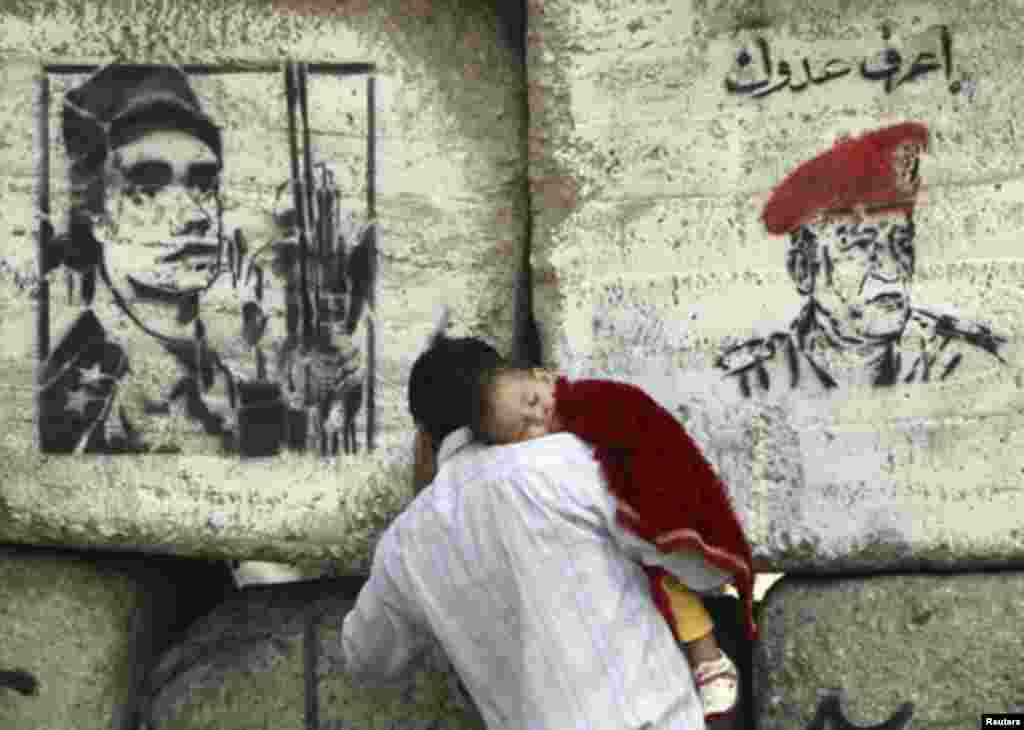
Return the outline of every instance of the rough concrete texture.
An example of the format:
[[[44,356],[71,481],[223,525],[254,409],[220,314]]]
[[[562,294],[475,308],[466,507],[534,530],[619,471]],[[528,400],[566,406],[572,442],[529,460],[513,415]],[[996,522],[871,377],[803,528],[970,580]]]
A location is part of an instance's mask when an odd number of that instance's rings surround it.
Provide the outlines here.
[[[409,475],[410,449],[379,451],[355,468],[339,459],[323,461],[290,453],[271,460],[233,461],[224,457],[156,455],[121,458],[65,458],[39,455],[24,447],[7,453],[4,465],[2,534],[5,541],[203,556],[317,564],[328,563],[341,574],[368,571],[377,537],[413,496]]]
[[[5,689],[0,694],[0,726],[7,728],[74,728],[84,730],[128,729],[128,710],[136,684],[143,680],[138,667],[149,659],[159,592],[155,591],[154,571],[138,559],[110,560],[41,551],[24,552],[5,548],[0,551],[0,614],[3,618],[0,634],[0,668],[29,671],[38,681],[38,694],[27,697]]]
[[[470,703],[459,692],[456,676],[439,648],[430,651],[409,681],[385,688],[355,686],[344,673],[339,641],[342,622],[359,587],[353,584],[328,583],[252,588],[233,598],[193,626],[185,640],[165,654],[150,677],[144,716],[150,730],[217,728],[223,730],[263,727],[298,730],[314,726],[326,730],[358,727],[481,728],[483,723]],[[306,628],[312,620],[316,627],[316,666],[315,697],[307,681]],[[320,724],[308,724],[314,715]]]
[[[843,713],[854,726],[873,726],[892,716],[904,702],[913,703],[912,728],[975,728],[982,713],[1024,712],[1024,683],[1019,668],[1024,649],[1020,629],[1024,599],[1024,575],[1016,571],[966,574],[895,575],[837,579],[783,578],[767,593],[760,616],[762,639],[754,650],[755,682],[755,712],[760,730],[807,728],[819,701],[819,691],[844,690]]]
[[[452,306],[452,334],[481,334],[506,352],[512,340],[513,295],[519,252],[526,241],[523,75],[521,61],[498,38],[492,6],[467,0],[446,2],[240,2],[7,2],[0,5],[0,171],[4,205],[0,215],[3,389],[0,506],[0,540],[290,560],[304,557],[340,561],[342,570],[365,567],[371,540],[408,499],[410,422],[404,402],[408,370],[433,323],[439,301]],[[358,435],[363,453],[322,463],[299,457],[245,463],[219,455],[219,444],[177,414],[149,434],[181,448],[181,456],[114,459],[43,458],[36,451],[32,424],[36,304],[27,294],[35,288],[34,149],[35,80],[41,63],[157,62],[231,64],[281,61],[287,57],[315,61],[367,61],[376,64],[377,174],[380,265],[376,303],[378,449],[367,455],[364,433]],[[224,128],[227,213],[258,241],[278,184],[289,177],[283,97],[279,75],[251,74],[247,80],[206,77],[194,83],[205,108]],[[311,81],[311,116],[318,153],[334,165],[345,203],[363,215],[366,98],[362,84]],[[114,311],[101,286],[95,310],[109,330],[128,343],[134,378],[147,388],[167,382],[169,360]],[[51,81],[52,210],[57,213],[67,199],[59,132],[60,78]],[[50,275],[51,339],[57,338],[76,310],[65,304],[63,273]],[[211,342],[237,347],[237,319],[218,325],[216,301],[207,311]],[[157,324],[170,326],[174,316],[164,313]]]
[[[1016,516],[1024,506],[1024,479],[1019,456],[1024,441],[1021,315],[1021,259],[1017,242],[1024,223],[1016,98],[1020,93],[1021,17],[1002,2],[943,3],[715,1],[633,3],[614,0],[534,0],[528,4],[528,81],[535,302],[547,364],[573,373],[624,378],[649,388],[692,429],[731,488],[758,558],[777,570],[831,571],[901,566],[1011,564],[1024,559],[1024,533]],[[726,347],[789,328],[802,303],[786,270],[787,238],[768,236],[759,217],[769,192],[800,163],[826,150],[842,135],[854,135],[903,121],[924,122],[932,134],[920,168],[923,183],[915,213],[915,262],[910,294],[913,305],[982,325],[1006,338],[1001,363],[979,348],[968,346],[949,380],[881,388],[844,382],[832,392],[809,387],[806,365],[799,387],[792,388],[779,351],[766,393],[751,372],[755,394],[748,399],[715,363]],[[791,63],[793,86],[802,81],[805,56],[817,76],[833,58],[855,70],[847,76],[757,98],[726,92],[725,78],[744,80],[763,66],[757,38],[766,42],[778,80],[778,62]],[[931,71],[886,93],[883,82],[863,79],[857,65],[888,46],[903,55],[903,73],[920,52],[942,58],[940,24],[949,27],[951,67]],[[738,60],[748,50],[746,72]]]

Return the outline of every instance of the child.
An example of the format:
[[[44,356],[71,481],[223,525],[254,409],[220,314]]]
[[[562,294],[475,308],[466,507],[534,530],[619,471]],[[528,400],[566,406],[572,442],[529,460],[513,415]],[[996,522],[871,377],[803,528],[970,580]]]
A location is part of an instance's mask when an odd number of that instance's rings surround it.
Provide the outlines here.
[[[662,552],[689,551],[699,553],[706,564],[732,575],[744,603],[748,636],[757,636],[752,616],[753,569],[751,552],[721,482],[679,422],[638,387],[605,380],[582,380],[574,382],[541,370],[498,368],[487,371],[480,379],[478,405],[471,425],[477,439],[496,444],[513,443],[565,430],[594,445],[611,491],[619,500],[617,520],[624,528],[657,545]],[[735,710],[738,699],[738,677],[734,664],[717,646],[710,617],[698,597],[661,567],[645,566],[656,602],[678,641],[685,646],[708,721]]]

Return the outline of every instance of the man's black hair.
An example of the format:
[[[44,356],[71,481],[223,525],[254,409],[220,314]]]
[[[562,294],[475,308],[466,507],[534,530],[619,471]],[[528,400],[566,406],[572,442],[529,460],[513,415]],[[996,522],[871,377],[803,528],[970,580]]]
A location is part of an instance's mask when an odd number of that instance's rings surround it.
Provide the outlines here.
[[[479,389],[480,374],[504,364],[502,358],[494,348],[477,338],[447,338],[442,335],[437,338],[430,347],[417,358],[410,376],[408,394],[410,412],[417,425],[431,436],[436,450],[444,438],[454,430],[471,424]]]

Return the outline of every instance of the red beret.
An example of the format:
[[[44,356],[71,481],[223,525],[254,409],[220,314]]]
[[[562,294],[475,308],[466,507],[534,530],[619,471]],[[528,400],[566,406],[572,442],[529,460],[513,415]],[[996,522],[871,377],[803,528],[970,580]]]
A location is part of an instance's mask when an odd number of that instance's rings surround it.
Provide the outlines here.
[[[928,129],[923,123],[907,122],[865,133],[858,137],[842,139],[821,155],[803,163],[774,189],[762,212],[762,217],[769,234],[784,234],[813,219],[821,212],[847,210],[857,207],[871,208],[912,207],[919,185],[918,161],[921,150],[928,148]]]

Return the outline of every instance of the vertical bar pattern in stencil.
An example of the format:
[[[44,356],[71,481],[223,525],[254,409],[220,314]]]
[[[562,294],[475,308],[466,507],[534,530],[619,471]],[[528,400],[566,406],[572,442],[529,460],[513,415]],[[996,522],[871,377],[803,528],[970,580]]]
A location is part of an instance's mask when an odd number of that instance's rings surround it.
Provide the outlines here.
[[[36,206],[38,218],[37,238],[38,250],[38,259],[37,266],[39,278],[36,343],[38,361],[43,362],[49,354],[49,291],[46,267],[47,263],[47,255],[52,229],[50,222],[50,170],[49,147],[49,107],[50,83],[48,75],[44,72],[37,79],[36,110],[37,117],[36,178]]]
[[[371,451],[375,449],[376,418],[375,399],[375,385],[376,349],[375,345],[377,257],[377,225],[373,224],[373,228],[368,232],[371,237],[369,257],[370,282],[367,300],[368,311],[366,337],[367,358],[366,381],[366,409],[367,449]],[[371,74],[367,80],[367,117],[368,121],[367,158],[367,219],[374,223],[376,217],[375,204],[375,170],[376,148],[375,119],[375,77]]]

